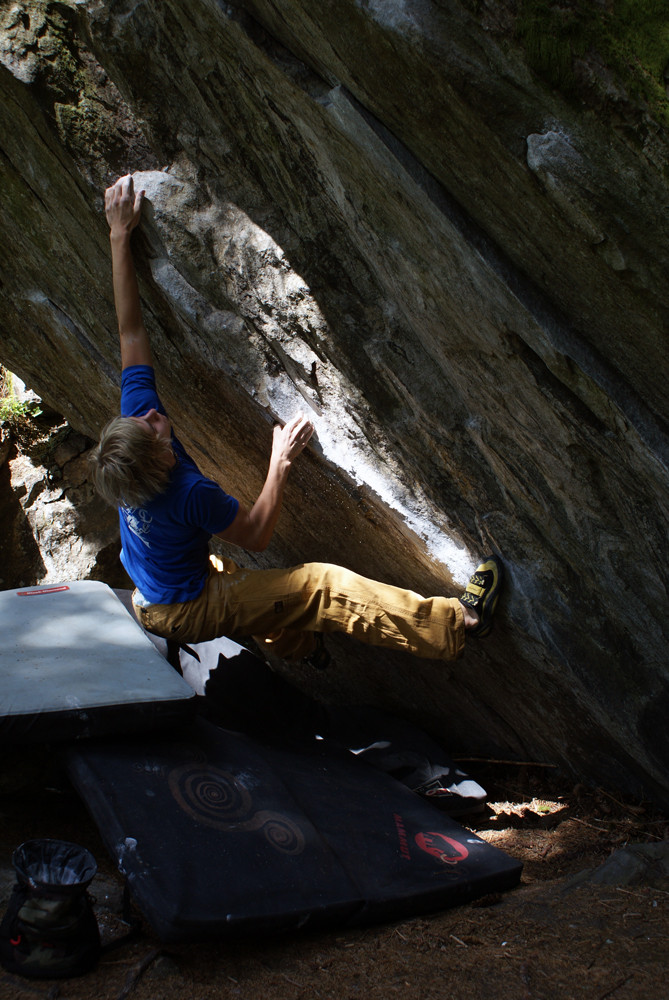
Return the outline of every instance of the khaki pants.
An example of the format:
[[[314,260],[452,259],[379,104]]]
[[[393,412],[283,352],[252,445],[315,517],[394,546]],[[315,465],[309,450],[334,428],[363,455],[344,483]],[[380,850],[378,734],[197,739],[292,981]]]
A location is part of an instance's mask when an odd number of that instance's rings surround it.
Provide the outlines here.
[[[249,570],[240,568],[231,560],[212,556],[209,576],[201,594],[192,601],[167,605],[134,606],[138,621],[149,631],[178,642],[201,642],[224,635],[231,638],[253,635],[260,644],[287,659],[299,659],[314,650],[313,632],[344,632],[367,644],[407,651],[421,657],[452,661],[463,654],[465,638],[463,609],[458,599],[441,597],[424,598],[416,593],[370,580],[336,565],[319,563],[307,563],[287,569]]]

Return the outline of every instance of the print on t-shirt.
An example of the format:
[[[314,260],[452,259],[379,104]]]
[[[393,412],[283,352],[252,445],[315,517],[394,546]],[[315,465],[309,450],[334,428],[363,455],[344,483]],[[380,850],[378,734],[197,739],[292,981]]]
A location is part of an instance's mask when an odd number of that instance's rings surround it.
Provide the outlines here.
[[[122,508],[122,512],[127,525],[130,530],[147,548],[151,547],[150,542],[147,536],[150,530],[152,518],[147,511],[141,508]]]

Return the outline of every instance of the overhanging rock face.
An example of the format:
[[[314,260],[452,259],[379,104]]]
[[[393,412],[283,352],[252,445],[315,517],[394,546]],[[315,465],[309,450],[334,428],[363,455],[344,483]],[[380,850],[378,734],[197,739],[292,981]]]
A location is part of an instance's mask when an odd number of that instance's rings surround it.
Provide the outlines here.
[[[564,764],[583,777],[669,803],[666,517],[669,450],[667,436],[667,134],[647,113],[569,105],[532,76],[514,40],[511,6],[473,16],[467,3],[248,0],[240,3],[108,0],[44,3],[18,1],[0,11],[2,361],[86,433],[94,435],[118,407],[119,362],[102,191],[118,175],[131,169],[148,202],[135,249],[161,393],[181,437],[206,471],[247,504],[257,495],[268,459],[271,421],[306,409],[318,427],[314,448],[297,464],[268,563],[323,559],[423,592],[457,593],[482,552],[498,550],[508,566],[508,589],[494,634],[452,668],[338,643],[335,668],[309,683],[327,697],[383,703],[413,716],[457,749],[495,750]]]

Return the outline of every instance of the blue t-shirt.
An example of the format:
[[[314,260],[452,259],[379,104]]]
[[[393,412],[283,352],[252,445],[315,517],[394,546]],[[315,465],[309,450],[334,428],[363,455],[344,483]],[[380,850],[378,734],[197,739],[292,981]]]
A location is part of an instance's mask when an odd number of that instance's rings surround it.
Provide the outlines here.
[[[215,482],[203,476],[176,437],[172,434],[172,447],[177,461],[171,471],[167,488],[142,508],[120,508],[121,554],[122,563],[141,594],[151,603],[169,604],[192,600],[202,591],[209,570],[208,543],[211,535],[222,531],[232,523],[238,511],[238,501],[224,492]],[[154,371],[151,366],[138,365],[125,368],[122,373],[121,412],[122,416],[144,416],[152,407],[165,414],[156,390]]]

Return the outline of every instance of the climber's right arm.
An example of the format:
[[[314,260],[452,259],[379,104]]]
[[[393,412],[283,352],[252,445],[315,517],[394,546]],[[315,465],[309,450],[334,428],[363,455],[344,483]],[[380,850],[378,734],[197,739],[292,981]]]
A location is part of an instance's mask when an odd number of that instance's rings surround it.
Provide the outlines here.
[[[152,359],[148,335],[143,321],[136,273],[130,243],[132,231],[139,222],[144,191],[138,192],[135,196],[132,175],[127,175],[108,188],[105,194],[105,210],[110,229],[114,297],[117,316],[120,340],[122,369],[134,365],[152,365]]]

